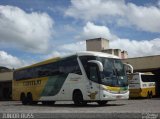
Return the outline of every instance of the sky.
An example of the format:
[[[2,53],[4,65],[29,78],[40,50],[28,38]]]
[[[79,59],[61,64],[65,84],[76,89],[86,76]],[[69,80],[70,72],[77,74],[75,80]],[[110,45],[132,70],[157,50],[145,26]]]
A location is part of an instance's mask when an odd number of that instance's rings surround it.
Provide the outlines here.
[[[68,55],[80,51],[86,51],[86,40],[88,39],[101,37],[110,40],[110,48],[116,49],[117,48],[128,51],[128,57],[138,57],[154,55],[160,55],[160,0],[0,0],[0,66],[4,66],[10,68],[18,68],[51,58],[55,57],[60,56]]]

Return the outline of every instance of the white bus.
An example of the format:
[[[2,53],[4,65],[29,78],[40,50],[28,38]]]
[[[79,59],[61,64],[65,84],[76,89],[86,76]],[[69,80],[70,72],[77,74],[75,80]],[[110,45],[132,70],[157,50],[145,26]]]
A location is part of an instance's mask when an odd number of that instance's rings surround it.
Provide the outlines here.
[[[138,73],[134,73],[128,74],[129,79],[129,83],[130,97],[133,98],[143,97],[152,98],[152,96],[155,96],[155,88],[154,75],[152,74],[142,73],[136,72]]]
[[[13,91],[13,100],[21,100],[23,104],[31,104],[36,103],[41,101],[44,104],[53,104],[57,101],[71,101],[73,100],[76,105],[83,105],[89,102],[96,102],[100,105],[106,105],[107,101],[123,99],[129,99],[129,92],[127,76],[125,70],[124,65],[120,59],[116,56],[104,53],[98,52],[89,52],[80,52],[70,56],[61,58],[55,58],[48,60],[26,67],[19,69],[14,70]]]

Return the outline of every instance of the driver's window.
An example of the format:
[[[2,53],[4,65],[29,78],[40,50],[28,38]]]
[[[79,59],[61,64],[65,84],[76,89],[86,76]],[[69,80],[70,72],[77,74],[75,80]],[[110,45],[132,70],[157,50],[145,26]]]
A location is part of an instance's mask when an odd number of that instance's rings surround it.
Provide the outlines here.
[[[97,67],[95,66],[90,66],[89,69],[89,79],[95,82],[98,82],[98,80]]]

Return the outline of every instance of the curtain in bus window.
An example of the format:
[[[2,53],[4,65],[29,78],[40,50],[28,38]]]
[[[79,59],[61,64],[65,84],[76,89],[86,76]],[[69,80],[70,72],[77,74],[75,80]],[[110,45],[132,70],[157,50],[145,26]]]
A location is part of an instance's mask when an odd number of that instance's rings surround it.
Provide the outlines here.
[[[44,90],[42,92],[41,96],[53,96],[57,94],[60,90],[62,88],[63,84],[67,77],[67,75],[65,74],[61,75],[63,74],[55,76],[50,76],[48,79],[47,84],[45,86]]]

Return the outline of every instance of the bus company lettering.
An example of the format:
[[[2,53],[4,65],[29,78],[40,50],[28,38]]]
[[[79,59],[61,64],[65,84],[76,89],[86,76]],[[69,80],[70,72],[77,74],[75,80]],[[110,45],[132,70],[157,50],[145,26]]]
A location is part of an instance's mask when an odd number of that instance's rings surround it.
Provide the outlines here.
[[[27,81],[23,82],[23,86],[29,86],[40,85],[41,84],[41,80],[35,80],[31,81]]]
[[[80,77],[72,77],[71,76],[70,81],[78,81],[82,78]]]

